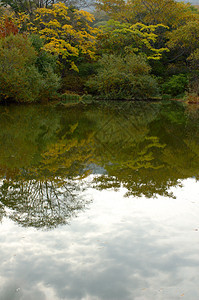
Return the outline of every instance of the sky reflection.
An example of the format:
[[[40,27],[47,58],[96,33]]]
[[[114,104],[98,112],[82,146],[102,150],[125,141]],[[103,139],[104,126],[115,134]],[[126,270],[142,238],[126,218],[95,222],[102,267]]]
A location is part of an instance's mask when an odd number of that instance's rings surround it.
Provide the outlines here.
[[[4,218],[1,225],[0,241],[2,246],[0,250],[0,259],[1,263],[0,276],[1,283],[0,292],[0,300],[51,300],[70,299],[95,300],[102,299],[120,300],[133,299],[137,300],[154,299],[186,299],[199,300],[199,294],[198,284],[199,278],[199,196],[199,183],[192,178],[182,181],[183,187],[173,187],[172,191],[176,199],[160,197],[155,198],[135,197],[123,197],[127,190],[122,187],[119,191],[109,190],[97,191],[91,188],[85,192],[94,198],[88,210],[80,212],[77,218],[72,220],[71,225],[62,226],[50,231],[43,231],[32,228],[23,228],[8,219]]]

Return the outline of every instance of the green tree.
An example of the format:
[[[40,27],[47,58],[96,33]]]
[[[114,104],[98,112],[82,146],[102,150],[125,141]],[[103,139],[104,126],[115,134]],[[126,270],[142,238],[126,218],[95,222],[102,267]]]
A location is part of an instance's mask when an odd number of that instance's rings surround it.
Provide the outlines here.
[[[163,34],[163,32],[167,30],[167,27],[161,24],[148,26],[141,23],[137,23],[133,25],[127,23],[111,20],[100,26],[100,33],[98,34],[99,48],[103,52],[108,53],[117,54],[140,53],[146,53],[149,59],[160,59],[163,52],[168,51],[168,49],[164,47],[158,47],[157,42],[158,36],[155,32],[161,30]]]
[[[37,53],[33,47],[30,40],[24,36],[19,34],[15,35],[11,35],[4,38],[0,39],[0,83],[1,87],[0,94],[0,99],[9,101],[26,102],[38,101],[42,99],[47,98],[55,93],[59,86],[59,78],[53,71],[49,66],[46,66],[45,71],[46,72],[40,73],[36,65],[37,59]]]
[[[169,41],[168,41],[167,45],[171,50],[174,55],[173,60],[179,61],[182,65],[183,61],[187,64],[189,68],[190,87],[190,91],[195,93],[199,96],[199,86],[198,82],[199,78],[199,63],[198,65],[199,57],[199,17],[197,20],[191,21],[184,25],[169,33],[168,34]]]
[[[162,87],[162,91],[166,94],[169,94],[173,96],[177,96],[184,93],[186,89],[188,86],[188,80],[187,76],[183,74],[178,74],[180,75],[174,75],[170,77],[167,81],[163,83]]]
[[[156,80],[150,75],[150,67],[147,62],[145,57],[141,55],[130,54],[123,57],[116,55],[104,55],[99,61],[99,67],[97,75],[93,76],[87,83],[87,85],[94,94],[99,94],[101,98],[110,99],[144,99],[156,95],[158,92],[158,88]]]
[[[168,34],[168,38],[169,40],[167,44],[169,48],[174,49],[179,49],[183,52],[181,53],[187,53],[185,54],[189,55],[195,50],[199,47],[199,17],[197,20],[191,21],[184,25],[169,33]]]

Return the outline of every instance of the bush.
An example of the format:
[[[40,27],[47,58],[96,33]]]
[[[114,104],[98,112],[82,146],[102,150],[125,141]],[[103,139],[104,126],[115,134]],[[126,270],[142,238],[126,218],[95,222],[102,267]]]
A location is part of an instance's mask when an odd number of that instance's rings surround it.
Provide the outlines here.
[[[57,91],[60,87],[60,77],[56,74],[54,72],[51,66],[46,66],[45,71],[42,75],[43,75],[43,79],[41,82],[41,86],[40,95],[39,95],[41,100],[48,100],[53,98],[57,96]]]
[[[187,60],[189,63],[190,72],[189,81],[189,92],[197,95],[198,97],[199,95],[199,48],[198,48],[191,54]]]
[[[37,52],[37,56],[35,64],[41,74],[46,73],[46,70],[52,69],[53,73],[57,71],[57,61],[58,57],[55,55],[53,55],[43,50],[44,43],[43,42],[39,35],[33,34],[31,36],[30,34],[29,40],[30,40],[32,45],[36,51]]]
[[[173,96],[177,96],[184,93],[188,85],[188,81],[187,76],[183,74],[178,74],[180,75],[174,75],[166,82],[162,84],[162,92]]]
[[[65,93],[61,95],[60,94],[59,98],[61,101],[66,102],[78,102],[82,99],[81,98],[78,94],[71,94]]]
[[[79,76],[82,77],[88,77],[97,73],[98,64],[95,62],[90,63],[86,62],[82,62],[82,63],[78,65],[79,72]]]
[[[15,35],[11,35],[4,38],[0,39],[0,87],[1,85],[0,94],[0,99],[3,100],[21,102],[30,102],[42,100],[53,96],[53,95],[59,87],[59,78],[54,72],[50,65],[46,65],[42,72],[40,72],[36,64],[38,55],[31,43],[27,38],[19,34]]]
[[[83,94],[85,91],[85,85],[91,75],[93,75],[97,73],[97,64],[94,62],[90,63],[86,62],[81,62],[81,63],[77,65],[79,70],[79,72],[76,72],[72,70],[69,70],[65,69],[62,75],[63,75],[62,80],[62,86],[61,88],[62,92],[69,91],[73,92],[74,91],[78,93]]]
[[[84,79],[79,76],[79,73],[75,72],[71,70],[69,71],[67,70],[62,78],[62,83],[61,90],[62,92],[69,91],[72,93],[74,91],[78,93],[83,93],[84,89]]]
[[[195,94],[199,96],[199,71],[197,74],[195,71],[195,74],[191,74],[190,78],[189,87],[189,93],[191,93]]]
[[[99,68],[96,75],[89,79],[86,85],[89,89],[91,93],[99,95],[105,99],[145,99],[156,95],[158,91],[158,87],[157,82],[150,74],[150,67],[146,61],[145,57],[141,55],[130,54],[125,57],[114,55],[104,55],[99,61]]]

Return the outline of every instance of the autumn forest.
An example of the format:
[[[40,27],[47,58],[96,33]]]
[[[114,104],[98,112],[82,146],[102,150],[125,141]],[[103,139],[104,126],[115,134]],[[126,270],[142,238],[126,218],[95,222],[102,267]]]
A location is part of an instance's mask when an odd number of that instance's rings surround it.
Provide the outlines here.
[[[197,102],[199,95],[199,13],[197,6],[173,0],[98,0],[91,6],[86,1],[22,0],[1,0],[0,15],[0,103],[22,102],[65,101],[70,98],[84,99],[131,100],[162,99],[183,99],[190,102]]]

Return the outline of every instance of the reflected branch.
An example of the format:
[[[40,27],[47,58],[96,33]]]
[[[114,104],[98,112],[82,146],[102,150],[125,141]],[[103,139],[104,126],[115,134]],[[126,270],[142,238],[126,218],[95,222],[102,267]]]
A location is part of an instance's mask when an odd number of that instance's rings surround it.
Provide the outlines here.
[[[51,180],[39,181],[41,180],[17,181],[8,181],[4,180],[0,187],[0,196],[2,205],[10,210],[6,214],[13,220],[19,224],[26,227],[31,226],[37,228],[53,228],[59,225],[68,224],[72,218],[76,217],[79,211],[83,210],[90,201],[83,197],[83,191],[84,189],[81,183],[72,181],[67,179],[63,180],[58,179],[57,183]]]

